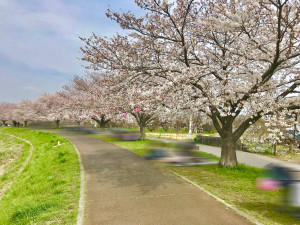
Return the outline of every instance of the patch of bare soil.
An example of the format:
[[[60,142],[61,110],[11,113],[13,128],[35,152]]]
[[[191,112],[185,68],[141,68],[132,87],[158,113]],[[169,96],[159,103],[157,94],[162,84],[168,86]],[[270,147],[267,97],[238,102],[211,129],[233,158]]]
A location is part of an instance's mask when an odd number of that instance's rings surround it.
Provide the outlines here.
[[[22,172],[28,163],[32,155],[32,153],[34,148],[32,144],[28,141],[19,137],[12,135],[8,134],[4,134],[8,136],[7,138],[0,140],[1,141],[0,146],[0,162],[2,166],[0,172],[0,177],[8,173],[17,167],[18,166],[11,163],[13,163],[20,157],[23,151],[24,145],[25,144],[21,144],[14,142],[15,138],[16,138],[25,142],[26,142],[31,145],[31,148],[28,156],[24,162],[23,163],[21,167],[16,173],[14,179],[8,180],[7,182],[1,183],[0,190],[0,199],[4,196],[5,192],[10,189],[10,188],[17,178]]]
[[[9,165],[16,161],[21,155],[22,154],[22,150],[24,146],[23,144],[6,143],[2,140],[0,140],[0,177],[4,175],[7,171],[6,171]],[[8,139],[8,142],[12,141]]]

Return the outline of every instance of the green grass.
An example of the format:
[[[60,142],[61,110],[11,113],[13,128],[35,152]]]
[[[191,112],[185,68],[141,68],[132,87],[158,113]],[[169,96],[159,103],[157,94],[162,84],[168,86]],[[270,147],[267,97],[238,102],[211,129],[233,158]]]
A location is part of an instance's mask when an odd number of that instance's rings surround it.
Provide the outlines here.
[[[180,129],[176,131],[174,128],[171,128],[166,131],[162,128],[158,129],[155,129],[151,131],[147,128],[146,127],[146,132],[149,133],[161,133],[174,134],[178,133],[183,134],[187,134],[189,133],[189,129]],[[209,135],[213,135],[218,133],[215,131],[203,131],[204,132],[198,134],[202,135],[201,134]],[[195,132],[192,133],[195,134]]]
[[[215,131],[203,131],[202,134],[207,135],[212,135],[219,134]]]
[[[241,164],[234,168],[221,168],[217,166],[206,166],[184,167],[167,167],[171,170],[185,177],[198,184],[215,195],[229,203],[244,211],[262,223],[270,225],[273,224],[284,224],[288,225],[295,224],[300,224],[300,222],[294,219],[287,213],[280,213],[274,209],[279,207],[281,203],[281,192],[279,191],[271,192],[273,191],[263,191],[256,189],[256,178],[260,176],[263,171],[260,169],[247,166]],[[141,155],[145,154],[147,150],[146,149],[147,144],[149,144],[150,140],[126,142],[118,141],[111,138],[105,138],[101,137],[101,139],[108,141],[128,149]],[[215,157],[206,153],[202,153],[198,156],[208,156]]]
[[[148,139],[141,141],[119,141],[113,138],[109,137],[99,137],[99,135],[89,135],[95,137],[100,138],[103,140],[114,143],[115,144],[124,148],[129,149],[140,155],[144,155],[146,151],[146,146],[152,142],[153,141],[148,140]]]
[[[0,183],[3,184],[13,181],[11,187],[0,200],[0,225],[11,224],[76,224],[78,209],[78,205],[80,194],[80,168],[77,154],[72,144],[64,138],[58,135],[44,132],[25,129],[11,128],[0,128],[0,132],[7,133],[23,138],[31,142],[34,146],[32,157],[20,175],[16,176],[17,169],[21,167],[29,154],[30,146],[26,143],[14,138],[9,138],[5,135],[0,134],[0,139],[2,143],[1,149],[5,152],[5,157],[12,157],[6,150],[11,149],[15,146],[20,151],[15,154],[19,154],[16,160],[8,165],[9,171],[0,177]],[[59,141],[63,144],[55,147]]]
[[[29,155],[30,151],[30,145],[27,143],[23,141],[13,137],[5,135],[1,135],[3,136],[0,136],[0,198],[3,194],[1,193],[4,192],[5,187],[15,180],[17,173],[21,168],[23,164],[23,163]]]

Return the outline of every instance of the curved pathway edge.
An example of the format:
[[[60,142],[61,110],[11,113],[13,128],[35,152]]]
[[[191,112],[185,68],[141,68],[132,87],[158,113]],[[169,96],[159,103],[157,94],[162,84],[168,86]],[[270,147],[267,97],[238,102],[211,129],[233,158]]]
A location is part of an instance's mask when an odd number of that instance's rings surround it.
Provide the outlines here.
[[[242,211],[238,209],[234,206],[228,203],[222,199],[213,194],[204,188],[194,182],[183,176],[169,169],[170,172],[176,176],[182,179],[188,183],[189,183],[197,188],[202,191],[209,196],[215,199],[238,214],[244,217],[248,220],[257,225],[264,225],[261,223],[251,216],[243,211]],[[139,154],[131,150],[119,145],[115,144],[116,145],[120,147],[136,154],[140,156]],[[113,142],[112,144],[114,144]]]
[[[81,156],[75,144],[67,138],[66,137],[59,134],[56,134],[63,137],[69,141],[75,149],[78,156],[79,163],[80,169],[80,192],[79,205],[77,217],[77,221],[76,225],[82,225],[84,224],[85,212],[86,200],[85,202],[86,192],[86,185],[85,172],[82,161]],[[46,131],[44,132],[49,132],[47,131]]]
[[[191,184],[202,191],[208,195],[212,197],[218,201],[223,204],[227,207],[231,209],[240,215],[246,218],[253,223],[257,225],[264,225],[258,221],[254,218],[248,214],[238,209],[234,206],[228,203],[222,199],[213,194],[199,185],[185,177],[175,172],[170,170],[170,172],[179,177],[187,182]]]
[[[85,197],[86,189],[85,174],[84,169],[81,158],[80,154],[76,146],[69,140],[72,144],[74,147],[77,153],[79,161],[80,169],[80,192],[79,207],[77,219],[77,225],[82,225],[84,224],[85,206]],[[68,140],[67,137],[66,139]]]
[[[147,225],[158,224],[164,225],[167,224],[210,224],[212,225],[225,224],[229,225],[252,224],[254,223],[246,217],[242,216],[227,206],[223,204],[184,180],[167,170],[162,168],[155,163],[143,160],[141,156],[133,152],[126,148],[89,136],[66,131],[51,132],[63,136],[70,141],[78,149],[84,169],[85,177],[85,201],[84,216],[78,216],[78,224],[83,223],[88,225],[101,224],[112,224],[136,225],[143,224]]]

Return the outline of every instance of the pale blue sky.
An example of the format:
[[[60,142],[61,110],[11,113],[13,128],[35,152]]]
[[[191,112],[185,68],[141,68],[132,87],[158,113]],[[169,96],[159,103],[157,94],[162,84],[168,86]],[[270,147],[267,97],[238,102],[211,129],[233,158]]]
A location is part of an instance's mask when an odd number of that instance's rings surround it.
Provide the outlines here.
[[[84,45],[78,37],[89,37],[93,32],[102,36],[111,36],[117,32],[125,34],[114,21],[109,20],[105,15],[105,11],[109,7],[117,11],[127,11],[140,12],[133,0],[25,0],[0,0],[0,28],[1,32],[0,39],[0,102],[4,101],[9,102],[17,103],[24,99],[35,99],[43,93],[53,93],[60,90],[74,75],[84,75],[84,70],[81,66],[83,62],[78,59],[81,55],[80,48]]]

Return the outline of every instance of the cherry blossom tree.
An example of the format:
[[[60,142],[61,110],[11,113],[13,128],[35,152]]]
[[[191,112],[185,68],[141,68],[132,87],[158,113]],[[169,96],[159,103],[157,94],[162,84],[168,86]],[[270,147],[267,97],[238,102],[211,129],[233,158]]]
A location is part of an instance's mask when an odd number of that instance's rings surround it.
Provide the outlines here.
[[[83,123],[86,119],[85,115],[86,111],[82,106],[82,102],[80,101],[84,100],[79,96],[75,94],[72,94],[72,92],[68,93],[64,92],[58,92],[58,93],[61,97],[63,100],[65,108],[63,118],[67,120],[76,122],[78,125],[82,125]]]
[[[66,108],[64,104],[64,100],[59,93],[54,93],[56,94],[44,94],[37,99],[37,100],[33,102],[33,107],[35,118],[35,120],[45,120],[54,121],[57,129],[58,127],[59,129],[60,121],[65,118],[64,117],[66,113]]]
[[[105,74],[97,73],[87,73],[84,78],[80,77],[75,77],[70,84],[64,86],[64,95],[71,99],[67,107],[69,110],[75,112],[75,118],[77,114],[79,118],[84,119],[92,120],[96,122],[102,128],[106,127],[109,122],[111,121],[115,114],[115,101],[114,96],[110,93],[109,88],[111,84],[111,80],[107,78]]]
[[[113,86],[113,91],[117,89],[118,90],[117,95],[115,92],[115,99],[118,104],[116,113],[122,114],[123,112],[123,117],[127,117],[127,114],[129,114],[134,118],[137,125],[138,125],[142,141],[146,138],[146,133],[145,131],[146,127],[150,125],[152,121],[158,118],[165,113],[165,109],[162,102],[160,97],[155,94],[153,88],[145,83],[136,83],[129,86],[127,80],[117,80],[118,85]]]
[[[152,87],[140,84],[133,85],[129,87],[126,84],[131,81],[124,80],[122,75],[117,77],[108,72],[104,73],[95,73],[89,73],[83,78],[76,77],[71,83],[71,84],[65,87],[65,91],[72,93],[71,95],[74,96],[78,94],[86,97],[79,101],[81,107],[89,112],[87,115],[90,119],[96,121],[100,127],[105,127],[106,124],[112,120],[128,119],[126,120],[134,119],[136,122],[140,130],[142,139],[145,139],[145,128],[157,115],[157,110],[161,109],[162,103],[157,96],[153,95],[153,91],[147,89]],[[155,101],[158,104],[154,104]],[[130,118],[131,115],[134,118]]]
[[[77,90],[73,87],[73,83],[64,86],[64,91],[58,92],[59,96],[60,95],[64,102],[65,108],[65,113],[64,118],[69,120],[71,121],[75,121],[78,125],[82,125],[82,124],[87,118],[89,114],[89,111],[85,104],[87,100],[87,98],[86,93],[83,93]],[[78,78],[73,78],[76,79]]]
[[[278,144],[282,143],[291,145],[290,146],[290,147],[294,144],[298,145],[300,141],[296,139],[296,135],[299,130],[298,131],[299,126],[299,122],[298,118],[300,111],[299,109],[293,110],[289,110],[285,109],[277,113],[276,111],[273,113],[264,118],[265,122],[264,126],[265,125],[269,134],[268,139],[272,141],[274,143],[278,143]],[[291,97],[286,99],[286,102],[289,102],[294,105],[296,104],[300,104],[300,100],[299,97]]]
[[[14,118],[18,121],[22,121],[24,122],[24,126],[26,127],[28,126],[28,122],[34,118],[33,109],[33,102],[29,100],[23,100],[18,104],[17,104],[15,109],[13,113],[14,114]]]
[[[7,121],[11,120],[11,122],[14,118],[13,117],[13,113],[16,107],[16,105],[11,103],[3,102],[4,103],[0,103],[0,121],[6,126],[7,124],[8,126]]]
[[[82,39],[87,44],[82,50],[84,54],[83,60],[90,62],[90,69],[102,69],[114,71],[132,82],[143,81],[153,82],[154,92],[160,95],[168,95],[173,108],[189,108],[198,112],[204,112],[210,117],[222,140],[222,149],[220,166],[237,166],[236,153],[234,147],[236,142],[251,125],[261,118],[274,112],[297,110],[300,105],[284,100],[291,95],[299,93],[300,33],[300,2],[296,0],[234,0],[230,1],[218,0],[179,0],[175,1],[145,0],[135,0],[136,4],[145,11],[145,15],[140,18],[129,12],[122,14],[108,10],[107,16],[119,23],[122,28],[132,31],[127,38],[117,35],[110,39],[100,37],[95,34],[89,38]],[[242,115],[244,119],[239,124],[233,125],[237,118]]]

